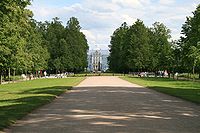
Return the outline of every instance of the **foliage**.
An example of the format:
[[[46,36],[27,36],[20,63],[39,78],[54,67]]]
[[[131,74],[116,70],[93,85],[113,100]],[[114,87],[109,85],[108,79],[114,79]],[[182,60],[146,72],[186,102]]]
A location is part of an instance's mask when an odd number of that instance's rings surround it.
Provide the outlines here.
[[[30,28],[29,21],[31,16],[32,18],[32,12],[29,10],[24,8],[31,3],[30,2],[29,0],[21,0],[17,1],[13,0],[9,1],[10,0],[0,1],[0,51],[1,55],[0,62],[1,71],[10,68],[15,68],[19,66],[27,66],[28,62],[24,59],[29,55],[25,52],[27,39],[30,35],[28,30],[26,30]]]
[[[60,21],[58,17],[54,18],[52,22],[46,24],[44,23],[40,23],[40,28],[47,43],[47,47],[50,54],[50,59],[48,62],[48,69],[52,70],[61,71],[80,71],[84,70],[85,67],[87,67],[87,54],[88,46],[87,41],[85,36],[80,30],[81,28],[77,19],[77,18],[72,17],[67,23],[66,27],[63,26],[61,21]],[[43,28],[43,26],[45,27],[47,28]]]
[[[152,33],[150,34],[151,36],[151,42],[153,51],[152,54],[154,58],[152,59],[155,64],[153,64],[153,68],[159,70],[169,70],[171,66],[171,62],[173,57],[172,56],[172,47],[169,41],[167,40],[169,40],[171,36],[170,35],[170,31],[164,24],[157,22],[153,24],[153,28],[151,28]]]
[[[192,60],[193,64],[193,66],[196,66],[197,63],[200,63],[200,44],[199,44],[195,47],[196,46],[192,46],[189,48],[188,55],[187,54],[188,58],[190,58]]]
[[[136,70],[140,71],[146,69],[149,62],[149,56],[150,58],[149,51],[149,47],[148,40],[149,42],[148,34],[148,30],[145,26],[142,21],[138,20],[137,20],[134,25],[131,26],[128,32],[128,39],[130,36],[130,40],[128,44],[128,42],[125,44],[129,45],[129,49],[128,64],[130,70]]]
[[[198,46],[200,42],[200,22],[200,5],[198,5],[196,9],[193,13],[193,16],[187,17],[185,24],[183,24],[182,29],[182,33],[183,35],[180,40],[178,45],[179,45],[182,58],[181,61],[182,69],[184,69],[191,72],[192,69],[194,72],[194,66],[198,66],[196,68],[200,74],[200,63],[198,57],[199,59],[200,53],[198,52],[200,48],[199,46]]]
[[[115,31],[111,37],[111,43],[110,48],[111,48],[110,52],[110,56],[108,57],[109,65],[110,69],[114,71],[115,72],[123,72],[123,70],[128,70],[128,68],[126,62],[127,61],[125,57],[127,56],[127,52],[129,52],[125,50],[125,46],[124,46],[126,39],[126,35],[129,27],[128,27],[126,23],[123,23],[121,27],[115,30]]]
[[[188,17],[185,23],[182,27],[182,32],[183,36],[179,40],[173,41],[169,41],[171,37],[170,34],[170,30],[163,24],[159,22],[155,22],[152,27],[146,27],[141,20],[137,20],[133,25],[129,26],[125,23],[119,28],[115,30],[111,38],[110,52],[109,61],[109,66],[111,71],[116,72],[123,72],[125,73],[133,71],[138,72],[144,71],[148,71],[155,72],[160,70],[162,71],[166,70],[174,75],[175,72],[193,72],[193,75],[197,71],[200,77],[200,46],[197,45],[200,43],[200,5],[198,5],[196,9],[193,13],[193,16]]]
[[[67,23],[66,27],[63,26],[61,21],[59,21],[59,18],[55,17],[52,22],[38,22],[32,18],[34,14],[28,9],[26,7],[31,4],[31,0],[4,0],[0,2],[0,78],[4,74],[3,76],[10,75],[10,69],[14,71],[26,73],[34,73],[40,70],[68,71],[82,71],[87,65],[87,54],[88,46],[86,38],[84,34],[80,31],[81,27],[77,18],[72,17]]]
[[[171,44],[168,40],[170,37],[169,33],[170,33],[169,29],[161,23],[157,22],[153,24],[153,28],[149,28],[145,26],[143,22],[141,20],[137,20],[132,26],[128,26],[125,22],[122,26],[115,31],[111,37],[110,55],[108,59],[109,59],[109,63],[110,69],[114,72],[122,72],[126,73],[130,71],[148,71],[165,70],[170,69],[171,65],[172,55],[172,49]]]

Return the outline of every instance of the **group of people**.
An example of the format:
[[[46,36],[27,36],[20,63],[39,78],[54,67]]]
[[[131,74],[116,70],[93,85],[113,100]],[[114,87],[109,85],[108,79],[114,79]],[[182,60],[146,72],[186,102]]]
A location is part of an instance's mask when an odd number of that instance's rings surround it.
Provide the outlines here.
[[[27,79],[31,80],[37,77],[39,77],[37,78],[43,77],[47,78],[47,72],[46,71],[42,72],[42,69],[41,71],[37,71],[36,74],[36,76],[35,76],[31,73],[28,75],[22,74],[21,77],[23,79]]]
[[[141,77],[147,77],[152,76],[165,77],[170,76],[171,73],[166,70],[164,71],[158,71],[154,73],[155,72],[142,72],[138,73],[138,76]],[[178,74],[176,71],[176,73],[172,72],[173,76],[176,76],[177,78]]]

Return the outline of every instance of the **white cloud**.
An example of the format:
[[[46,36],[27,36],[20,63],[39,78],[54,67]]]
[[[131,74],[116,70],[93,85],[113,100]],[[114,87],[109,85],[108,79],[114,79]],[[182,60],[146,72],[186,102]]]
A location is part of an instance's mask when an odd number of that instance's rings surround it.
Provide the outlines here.
[[[84,7],[88,7],[87,8],[97,12],[114,12],[120,9],[119,5],[115,4],[114,5],[111,1],[110,3],[109,0],[84,0],[83,3]]]
[[[141,2],[138,0],[112,0],[112,3],[117,4],[118,4],[123,7],[140,7],[141,6]]]
[[[96,42],[96,38],[92,32],[88,30],[81,30],[81,32],[83,32],[86,36],[87,41],[88,40],[90,44],[95,44]]]
[[[169,5],[175,3],[175,0],[159,0],[159,3],[165,5]]]
[[[134,18],[126,14],[125,14],[121,16],[123,17],[122,18],[123,22],[125,22],[129,25],[132,25],[137,19],[138,18]]]
[[[176,0],[156,0],[158,1],[152,0],[83,0],[79,2],[69,5],[58,6],[50,5],[46,1],[46,5],[40,5],[40,0],[34,0],[34,4],[30,7],[33,11],[35,15],[35,19],[42,21],[49,20],[57,16],[63,21],[64,25],[69,18],[73,16],[77,17],[80,22],[82,28],[82,32],[86,35],[89,45],[94,48],[97,43],[101,48],[106,48],[110,41],[110,37],[116,28],[118,28],[123,22],[127,22],[130,25],[134,23],[137,18],[143,20],[146,25],[150,26],[156,21],[162,22],[172,31],[172,35],[173,39],[177,39],[180,35],[181,27],[185,20],[186,16],[192,15],[191,11],[194,11],[196,7],[200,0],[193,0],[189,1],[183,0],[183,2]]]

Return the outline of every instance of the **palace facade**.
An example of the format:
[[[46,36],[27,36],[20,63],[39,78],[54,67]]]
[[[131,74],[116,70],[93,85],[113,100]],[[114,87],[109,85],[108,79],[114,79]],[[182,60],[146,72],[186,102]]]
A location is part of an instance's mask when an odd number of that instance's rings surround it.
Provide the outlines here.
[[[104,71],[108,70],[108,62],[107,58],[109,55],[109,50],[101,50],[97,48],[96,50],[89,50],[88,55],[88,66],[87,70],[91,72],[106,72]]]

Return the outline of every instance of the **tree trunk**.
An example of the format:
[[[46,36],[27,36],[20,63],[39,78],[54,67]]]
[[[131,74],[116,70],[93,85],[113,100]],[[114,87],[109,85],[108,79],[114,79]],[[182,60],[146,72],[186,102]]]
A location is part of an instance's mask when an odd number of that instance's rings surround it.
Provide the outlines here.
[[[195,74],[194,76],[195,72],[195,66],[193,66],[193,82],[195,79]]]
[[[15,67],[13,70],[13,82],[15,82]]]
[[[0,70],[0,84],[2,84],[2,70]]]
[[[35,78],[38,78],[38,70],[36,70],[36,74]]]
[[[10,68],[8,68],[8,81],[10,84],[10,78],[11,80],[10,74],[11,76],[10,72]]]
[[[170,71],[166,71],[168,72],[168,78],[170,78],[170,73],[171,75]]]
[[[25,70],[26,79],[27,81],[27,70]]]
[[[5,69],[3,72],[4,81],[6,79],[7,75],[7,71]]]

